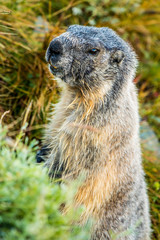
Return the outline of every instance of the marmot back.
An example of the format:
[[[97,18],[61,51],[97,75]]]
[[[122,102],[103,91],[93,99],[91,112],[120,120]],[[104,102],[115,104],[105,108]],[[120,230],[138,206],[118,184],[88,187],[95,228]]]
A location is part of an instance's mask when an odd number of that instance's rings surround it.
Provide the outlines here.
[[[82,224],[91,216],[95,219],[92,234],[92,240],[112,240],[111,233],[117,234],[117,240],[150,240],[150,224],[148,202],[144,174],[141,163],[141,155],[139,139],[139,121],[136,90],[133,81],[137,64],[137,60],[134,52],[131,47],[116,34],[113,30],[106,28],[87,27],[75,25],[68,28],[67,32],[52,40],[46,52],[46,59],[49,64],[49,68],[63,89],[61,95],[59,103],[56,104],[51,121],[46,132],[44,146],[38,156],[38,159],[45,158],[45,165],[48,166],[51,177],[59,176],[61,171],[62,179],[75,179],[81,174],[85,175],[85,180],[77,190],[75,198],[75,205],[78,206],[82,204],[86,206],[86,211],[81,217]],[[45,156],[43,152],[45,149]]]

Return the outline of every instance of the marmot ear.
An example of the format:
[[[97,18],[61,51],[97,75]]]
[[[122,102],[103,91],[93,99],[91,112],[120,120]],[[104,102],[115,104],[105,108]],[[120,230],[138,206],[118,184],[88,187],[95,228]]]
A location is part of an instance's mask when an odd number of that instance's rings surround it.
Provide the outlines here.
[[[115,63],[120,64],[124,58],[125,57],[123,51],[119,50],[114,50],[111,54],[111,55],[110,59],[111,63]]]

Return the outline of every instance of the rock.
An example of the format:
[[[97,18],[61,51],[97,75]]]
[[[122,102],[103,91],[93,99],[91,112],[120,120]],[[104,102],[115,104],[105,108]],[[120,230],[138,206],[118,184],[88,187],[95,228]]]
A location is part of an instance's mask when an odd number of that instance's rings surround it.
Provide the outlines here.
[[[140,131],[141,143],[144,150],[147,150],[155,153],[154,154],[159,160],[160,158],[160,144],[157,137],[155,133],[151,127],[147,122],[148,121],[141,121],[140,126]]]

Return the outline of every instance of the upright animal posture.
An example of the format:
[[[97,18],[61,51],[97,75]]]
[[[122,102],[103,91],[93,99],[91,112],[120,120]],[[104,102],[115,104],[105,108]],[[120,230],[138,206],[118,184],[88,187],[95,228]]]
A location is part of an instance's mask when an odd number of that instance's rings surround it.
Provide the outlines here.
[[[112,30],[105,27],[99,28],[74,25],[69,27],[67,31],[51,41],[46,53],[46,59],[49,64],[49,68],[62,88],[60,100],[55,106],[54,112],[46,133],[43,150],[38,154],[38,162],[43,156],[43,152],[45,148],[45,165],[48,166],[50,174],[53,177],[62,175],[62,179],[76,179],[81,173],[84,177],[84,181],[78,189],[75,198],[75,204],[78,206],[82,204],[87,208],[81,218],[83,224],[91,215],[94,219],[94,223],[91,240],[110,240],[114,234],[117,240],[150,240],[150,226],[148,200],[144,175],[141,163],[141,153],[139,139],[139,121],[136,90],[133,81],[137,64],[137,60],[134,52],[131,47]]]

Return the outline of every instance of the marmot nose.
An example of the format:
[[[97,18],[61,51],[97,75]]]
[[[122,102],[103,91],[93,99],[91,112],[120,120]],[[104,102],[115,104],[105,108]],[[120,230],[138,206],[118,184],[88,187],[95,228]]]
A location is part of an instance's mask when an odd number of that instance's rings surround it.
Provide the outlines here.
[[[46,53],[46,58],[47,62],[53,61],[51,62],[57,62],[62,53],[63,50],[62,45],[58,40],[52,40],[54,41],[50,41],[52,42],[50,43]]]

